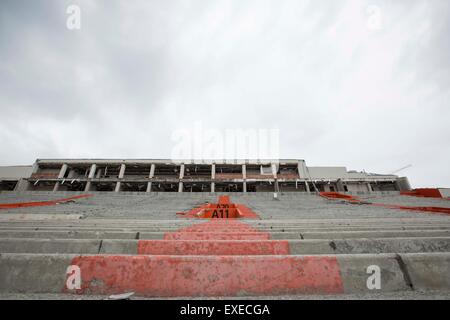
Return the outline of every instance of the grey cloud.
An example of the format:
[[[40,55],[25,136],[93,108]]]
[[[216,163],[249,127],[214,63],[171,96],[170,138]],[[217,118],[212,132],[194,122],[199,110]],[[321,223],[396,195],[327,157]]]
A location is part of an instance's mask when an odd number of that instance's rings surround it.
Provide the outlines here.
[[[352,169],[383,172],[393,171],[412,162],[413,167],[404,172],[416,186],[449,186],[450,174],[445,168],[450,156],[448,147],[449,89],[448,33],[450,20],[449,5],[447,0],[377,1],[199,1],[17,1],[0,2],[0,142],[2,149],[0,164],[31,163],[36,157],[170,157],[172,131],[199,121],[212,128],[280,128],[281,157],[303,158],[311,165],[344,165]],[[79,4],[82,11],[82,30],[70,31],[65,28],[66,6],[73,3]],[[367,30],[367,5],[380,6],[384,27],[378,31]]]

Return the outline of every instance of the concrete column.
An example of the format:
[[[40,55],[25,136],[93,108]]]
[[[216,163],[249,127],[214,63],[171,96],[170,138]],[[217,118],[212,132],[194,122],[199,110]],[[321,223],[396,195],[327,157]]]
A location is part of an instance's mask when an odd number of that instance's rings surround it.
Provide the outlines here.
[[[93,179],[95,175],[96,169],[96,164],[92,164],[90,169],[88,177],[89,179]]]
[[[96,164],[92,164],[89,171],[88,180],[86,184],[85,191],[86,192],[90,191],[91,183],[90,179],[93,179],[95,175],[96,168]]]
[[[151,164],[150,172],[149,175],[149,179],[152,179],[154,175],[155,169],[155,164]],[[146,192],[151,192],[151,189],[152,183],[150,180],[147,185],[147,189]]]
[[[215,180],[215,165],[214,162],[211,166],[211,180]],[[211,192],[215,193],[215,182],[213,182],[215,181],[211,182]]]
[[[307,193],[310,193],[310,190],[308,181],[305,181],[305,186]]]
[[[247,191],[246,176],[247,178],[246,173],[246,164],[242,164],[242,176],[244,181],[243,182],[243,192],[246,193]]]
[[[373,192],[373,191],[372,187],[370,183],[367,183],[367,187],[369,192]]]
[[[271,165],[272,169],[273,178],[276,179],[277,179],[277,171],[276,164],[274,163]]]
[[[60,170],[58,177],[58,179],[63,179],[68,167],[68,165],[67,164],[63,164]]]
[[[123,179],[126,167],[126,165],[125,164],[121,164],[121,165],[118,177],[119,179]],[[119,181],[116,183],[115,192],[119,192],[121,189],[121,182]]]
[[[180,168],[180,172],[179,179],[183,179],[184,178],[184,174],[185,166],[184,164],[181,164]]]
[[[151,167],[149,177],[152,178],[154,177],[155,169],[155,164],[151,164]]]
[[[345,192],[345,189],[342,181],[340,180],[342,179],[338,179],[336,183],[337,191],[340,192]]]
[[[180,180],[184,178],[185,165],[183,164],[181,164],[180,169],[180,173],[179,178]],[[179,182],[178,192],[183,192],[183,183],[184,182],[180,181]]]
[[[278,193],[280,192],[278,180],[275,180],[274,185],[274,192]]]
[[[14,191],[26,191],[28,189],[29,183],[27,180],[22,178],[23,179],[19,179],[14,189]]]
[[[63,179],[68,167],[67,164],[63,164],[61,167],[60,171],[58,175],[58,179]],[[53,191],[54,192],[58,191],[60,184],[60,183],[58,180],[55,184]]]
[[[125,178],[124,177],[126,166],[125,164],[121,164],[121,165],[118,178],[121,179]]]
[[[91,169],[89,170],[89,174],[88,178],[91,179],[93,179],[95,175],[95,171],[97,170],[97,166],[94,162],[91,166]]]

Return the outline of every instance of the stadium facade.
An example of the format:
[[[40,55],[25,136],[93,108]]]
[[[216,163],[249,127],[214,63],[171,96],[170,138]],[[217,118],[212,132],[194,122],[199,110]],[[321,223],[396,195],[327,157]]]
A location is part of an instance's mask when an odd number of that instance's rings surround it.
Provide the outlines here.
[[[18,166],[0,167],[0,191],[26,191],[131,192],[271,192],[312,192],[316,191],[362,193],[381,191],[403,191],[411,189],[408,178],[390,174],[377,174],[353,171],[349,171],[344,167],[308,167],[304,160],[290,159],[274,160],[179,160],[157,159],[37,159],[32,166]]]

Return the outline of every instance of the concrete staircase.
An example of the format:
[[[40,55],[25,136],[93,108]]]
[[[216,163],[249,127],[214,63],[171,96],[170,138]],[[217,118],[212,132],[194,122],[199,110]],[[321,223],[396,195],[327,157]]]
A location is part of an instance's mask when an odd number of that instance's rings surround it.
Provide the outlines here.
[[[176,218],[176,211],[186,210],[206,200],[213,201],[216,197],[190,196],[156,196],[145,198],[140,196],[118,195],[86,199],[54,207],[2,212],[0,220],[0,293],[42,293],[96,295],[106,295],[132,291],[141,296],[153,297],[250,296],[320,294],[332,295],[375,292],[448,291],[450,287],[450,220],[447,216],[388,210],[374,208],[367,212],[362,206],[352,206],[327,201],[314,196],[282,197],[278,202],[267,196],[238,196],[235,202],[244,203],[260,214],[260,220],[212,220]],[[73,266],[79,268],[81,282],[79,287],[72,280],[78,271]],[[380,283],[375,279],[379,273]],[[85,215],[80,220],[80,211]]]

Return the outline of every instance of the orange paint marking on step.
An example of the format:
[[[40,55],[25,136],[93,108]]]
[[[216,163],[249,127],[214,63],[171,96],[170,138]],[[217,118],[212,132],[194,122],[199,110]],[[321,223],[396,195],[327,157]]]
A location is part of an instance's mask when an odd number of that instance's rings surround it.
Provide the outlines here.
[[[165,297],[238,296],[245,292],[249,295],[326,294],[344,293],[343,281],[340,274],[340,269],[336,257],[328,256],[175,256],[149,256],[99,255],[97,256],[77,256],[70,263],[79,267],[81,276],[81,289],[68,290],[64,287],[63,292],[82,294],[115,294],[132,291],[139,295],[158,297]]]
[[[244,218],[248,219],[259,218],[257,214],[250,209],[244,205],[231,203],[231,202],[228,196],[220,196],[217,203],[208,203],[196,208],[190,210],[185,212],[178,212],[177,214],[181,215],[187,218],[194,218],[217,219],[231,219]]]
[[[212,241],[196,240],[174,240],[170,241],[164,240],[139,240],[137,253],[148,255],[289,255],[289,243],[285,240],[216,240]]]

